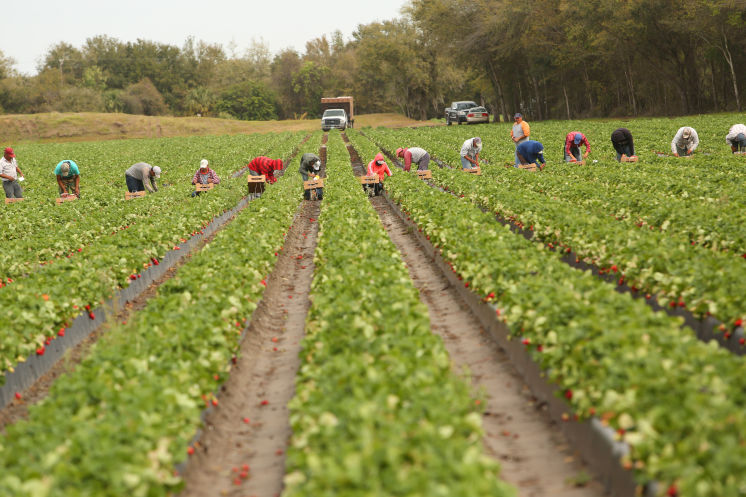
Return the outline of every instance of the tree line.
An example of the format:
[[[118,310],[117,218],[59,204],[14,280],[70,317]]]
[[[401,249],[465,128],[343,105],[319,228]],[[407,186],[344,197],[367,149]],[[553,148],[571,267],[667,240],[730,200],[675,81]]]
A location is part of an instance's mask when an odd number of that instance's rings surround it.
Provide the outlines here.
[[[61,41],[48,49],[34,76],[19,75],[14,69],[14,61],[0,52],[0,113],[69,112],[121,112],[150,115],[199,115],[254,120],[318,117],[321,96],[354,95],[357,113],[396,111],[418,120],[443,116],[443,108],[452,100],[475,100],[504,118],[520,111],[532,119],[643,115],[672,115],[741,110],[743,106],[742,84],[746,77],[746,0],[526,0],[518,3],[505,0],[409,0],[398,18],[358,26],[348,41],[337,32],[307,41],[304,52],[288,48],[272,56],[264,42],[254,42],[240,53],[235,48],[188,39],[181,47],[144,40],[124,42],[104,35],[90,38],[80,48]]]

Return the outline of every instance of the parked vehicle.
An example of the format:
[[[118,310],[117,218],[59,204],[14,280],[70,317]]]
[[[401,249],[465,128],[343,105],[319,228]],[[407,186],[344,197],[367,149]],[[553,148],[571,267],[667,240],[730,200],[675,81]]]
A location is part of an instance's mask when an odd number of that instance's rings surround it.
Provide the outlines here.
[[[349,96],[342,96],[344,97],[321,98],[321,109],[323,113],[321,121],[321,127],[323,131],[328,131],[333,128],[344,130],[347,127],[353,127],[354,120],[353,109],[353,97]]]
[[[463,122],[467,122],[467,114],[469,110],[478,106],[478,104],[472,101],[458,101],[456,102],[452,102],[451,107],[445,109],[446,124],[449,125],[454,122],[460,124]]]
[[[469,109],[466,115],[466,121],[468,124],[477,123],[489,123],[489,114],[486,108],[482,106]]]

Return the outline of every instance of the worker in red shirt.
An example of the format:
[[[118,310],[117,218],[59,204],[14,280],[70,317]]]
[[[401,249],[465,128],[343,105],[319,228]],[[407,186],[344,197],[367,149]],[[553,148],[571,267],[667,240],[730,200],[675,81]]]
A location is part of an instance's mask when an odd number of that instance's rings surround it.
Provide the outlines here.
[[[271,184],[277,181],[274,175],[274,171],[283,169],[283,159],[271,159],[265,156],[260,156],[251,160],[247,166],[249,170],[249,174],[253,176],[259,176],[264,175],[267,182]]]
[[[384,160],[382,153],[378,153],[373,160],[368,164],[367,173],[368,176],[378,175],[380,183],[374,185],[374,194],[379,196],[383,189],[383,182],[386,175],[391,176],[392,174],[388,166]]]
[[[568,133],[565,140],[564,149],[564,160],[567,162],[573,162],[580,161],[588,157],[591,149],[586,136],[582,133],[577,131]],[[581,158],[580,146],[585,146],[585,151]]]

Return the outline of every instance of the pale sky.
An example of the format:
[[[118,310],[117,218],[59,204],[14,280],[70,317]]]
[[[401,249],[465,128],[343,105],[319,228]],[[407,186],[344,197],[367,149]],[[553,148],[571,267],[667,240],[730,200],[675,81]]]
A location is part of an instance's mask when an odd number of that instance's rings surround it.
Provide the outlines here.
[[[80,49],[86,39],[98,35],[106,35],[125,42],[141,39],[170,44],[181,47],[189,36],[205,42],[221,44],[230,57],[229,44],[235,42],[237,55],[241,56],[253,40],[266,42],[273,55],[285,48],[293,48],[304,53],[306,41],[340,30],[347,42],[358,25],[396,18],[408,0],[323,0],[269,0],[265,1],[189,0],[7,0],[2,9],[3,34],[0,38],[0,51],[15,60],[14,68],[24,74],[34,75],[38,64],[52,45],[64,41]]]

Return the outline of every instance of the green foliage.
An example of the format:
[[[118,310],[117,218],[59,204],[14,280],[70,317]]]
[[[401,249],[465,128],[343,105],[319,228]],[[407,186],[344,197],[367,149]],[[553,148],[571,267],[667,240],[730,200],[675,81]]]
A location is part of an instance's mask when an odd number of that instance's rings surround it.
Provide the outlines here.
[[[141,114],[154,116],[166,114],[168,110],[163,97],[147,77],[137,83],[127,87],[119,96],[124,112],[132,114]]]
[[[245,81],[245,82],[233,85],[221,93],[218,99],[217,107],[220,112],[226,112],[239,119],[246,120],[269,120],[277,118],[276,106],[276,100],[274,94],[262,84],[251,81]]]

